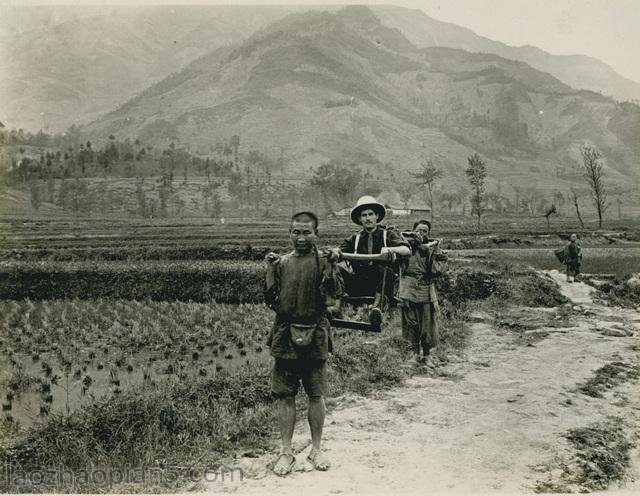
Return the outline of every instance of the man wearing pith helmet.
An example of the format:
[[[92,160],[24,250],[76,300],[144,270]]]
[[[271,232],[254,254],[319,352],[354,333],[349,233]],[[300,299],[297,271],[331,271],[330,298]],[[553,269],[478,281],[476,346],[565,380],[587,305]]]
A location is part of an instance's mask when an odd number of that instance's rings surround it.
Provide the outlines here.
[[[374,254],[394,252],[398,255],[408,256],[411,252],[406,241],[396,232],[385,228],[379,223],[386,217],[386,208],[372,196],[363,196],[358,199],[356,206],[351,211],[351,218],[354,223],[362,227],[360,231],[345,239],[341,244],[338,251],[347,253]],[[392,295],[387,288],[393,288],[392,272],[387,266],[374,262],[352,261],[353,273],[350,277],[345,277],[346,293],[350,296],[376,296],[370,316],[371,323],[379,324],[381,320],[380,306],[382,297],[382,286],[384,271],[387,270],[387,281],[385,294]]]

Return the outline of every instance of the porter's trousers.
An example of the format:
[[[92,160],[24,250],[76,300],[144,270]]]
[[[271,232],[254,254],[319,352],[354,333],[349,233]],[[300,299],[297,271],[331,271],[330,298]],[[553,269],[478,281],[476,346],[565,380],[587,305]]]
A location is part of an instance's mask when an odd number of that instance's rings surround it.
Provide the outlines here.
[[[420,354],[421,348],[424,355],[428,355],[431,349],[438,345],[438,315],[433,303],[429,302],[422,303],[418,303],[403,299],[401,304],[402,318],[402,330],[403,338],[409,342],[415,354]]]

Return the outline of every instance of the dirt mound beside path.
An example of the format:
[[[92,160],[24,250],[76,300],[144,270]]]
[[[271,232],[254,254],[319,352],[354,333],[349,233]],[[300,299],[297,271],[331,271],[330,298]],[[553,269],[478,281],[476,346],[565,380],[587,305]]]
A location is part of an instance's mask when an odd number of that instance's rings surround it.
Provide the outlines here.
[[[523,344],[511,331],[495,327],[491,318],[471,324],[471,338],[465,354],[430,375],[414,376],[402,386],[373,398],[352,396],[339,398],[337,407],[330,408],[326,421],[324,447],[334,466],[327,472],[313,471],[305,459],[309,449],[308,428],[304,419],[300,420],[294,440],[299,450],[295,472],[285,478],[276,477],[268,470],[277,455],[233,460],[244,471],[245,480],[241,482],[212,482],[201,488],[211,492],[293,495],[310,494],[497,493],[529,492],[566,481],[562,469],[576,456],[563,434],[572,429],[586,426],[612,416],[622,419],[630,431],[637,428],[640,417],[640,397],[636,384],[624,383],[610,388],[599,399],[586,394],[578,388],[593,378],[596,371],[610,362],[638,364],[638,331],[640,313],[600,307],[592,302],[589,287],[581,283],[567,284],[562,273],[547,273],[572,301],[571,327],[548,327],[543,339]],[[602,319],[636,330],[625,336],[607,336],[597,329]],[[632,480],[640,467],[637,451],[633,451],[626,490],[640,490],[640,485]],[[543,311],[531,307],[532,313]]]

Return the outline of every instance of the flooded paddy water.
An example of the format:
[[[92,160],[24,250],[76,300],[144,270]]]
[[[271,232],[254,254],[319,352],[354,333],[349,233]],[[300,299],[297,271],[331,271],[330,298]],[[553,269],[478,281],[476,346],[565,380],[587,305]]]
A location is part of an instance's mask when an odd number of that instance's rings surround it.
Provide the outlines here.
[[[260,353],[254,349],[246,350],[242,356],[236,349],[223,355],[208,348],[198,352],[198,359],[192,356],[193,352],[178,353],[173,357],[166,359],[162,353],[144,352],[128,355],[126,363],[118,368],[108,356],[115,353],[96,354],[96,359],[87,364],[78,365],[65,372],[54,353],[41,354],[39,360],[33,360],[29,354],[12,354],[13,363],[5,356],[0,357],[0,393],[3,405],[3,416],[11,418],[21,426],[28,426],[51,414],[66,414],[96,399],[101,399],[138,385],[145,384],[151,388],[162,381],[178,381],[187,376],[208,377],[246,364],[257,363],[269,363],[269,350],[260,348]],[[15,391],[11,386],[11,379],[22,376],[22,390]]]
[[[178,302],[96,301],[92,300],[20,301],[5,300],[0,303],[0,395],[4,420],[28,426],[52,414],[66,414],[93,400],[107,397],[138,385],[151,388],[164,381],[179,381],[189,376],[210,377],[246,364],[268,363],[269,351],[264,342],[273,317],[264,305],[234,305],[183,303]]]

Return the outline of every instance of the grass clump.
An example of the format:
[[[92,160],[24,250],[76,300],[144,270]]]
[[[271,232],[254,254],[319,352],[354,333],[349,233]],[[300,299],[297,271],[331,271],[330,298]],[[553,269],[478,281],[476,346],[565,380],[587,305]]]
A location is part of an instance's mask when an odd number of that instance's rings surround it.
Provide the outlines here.
[[[4,380],[4,385],[10,390],[16,393],[20,393],[30,391],[39,382],[39,378],[26,372],[22,364],[18,363],[15,368],[11,371],[10,375]]]
[[[628,438],[625,432],[623,420],[618,417],[610,417],[605,421],[589,425],[590,426],[570,430],[565,437],[572,445],[576,451],[577,469],[572,478],[574,482],[591,491],[606,489],[611,483],[622,480],[630,463],[629,451],[633,448],[633,444]]]
[[[640,366],[636,365],[632,365],[622,362],[616,361],[605,365],[594,372],[594,376],[578,387],[578,391],[591,397],[598,398],[602,398],[605,391],[629,380],[637,380],[640,376]]]
[[[634,308],[640,305],[640,284],[631,284],[626,280],[615,280],[610,282],[605,282],[598,287],[598,294],[601,299],[606,301],[609,305],[630,308]]]
[[[613,483],[624,481],[630,465],[630,452],[634,446],[622,418],[613,416],[589,425],[569,430],[563,436],[571,445],[573,452],[569,459],[556,459],[546,465],[547,478],[538,480],[532,489],[536,493],[586,493],[605,490]]]
[[[504,266],[497,279],[497,285],[494,297],[497,305],[502,306],[506,302],[516,305],[520,305],[530,307],[553,307],[561,305],[569,301],[560,291],[558,285],[553,281],[530,269],[526,270],[519,270],[510,266]]]
[[[106,470],[117,470],[127,467],[164,470],[168,467],[185,467],[183,472],[177,471],[175,479],[167,479],[154,486],[144,489],[167,490],[183,486],[188,480],[190,467],[201,467],[213,470],[219,466],[224,457],[240,446],[251,448],[265,445],[272,435],[272,427],[275,423],[268,383],[268,367],[253,366],[243,368],[208,379],[196,379],[163,384],[154,388],[132,388],[110,398],[99,400],[66,416],[51,415],[45,423],[35,425],[12,443],[4,443],[0,451],[0,461],[4,467],[11,466],[13,473],[25,473],[61,467],[69,473],[90,467]],[[0,489],[4,492],[41,492],[43,488],[17,485],[14,480],[6,480],[7,474],[4,470],[0,478]],[[88,482],[75,485],[70,480],[68,485],[54,489],[88,492],[104,491],[104,487],[96,486]]]
[[[367,340],[365,336],[357,336],[357,337],[341,344],[329,359],[329,376],[328,381],[333,395],[342,394],[348,391],[364,395],[370,392],[391,387],[400,384],[406,377],[406,373],[400,366],[409,356],[408,344],[401,338],[394,336],[385,336],[376,340]]]
[[[436,280],[436,287],[440,296],[450,304],[457,306],[469,301],[486,299],[495,292],[497,285],[496,274],[480,270],[461,270],[444,275]]]

